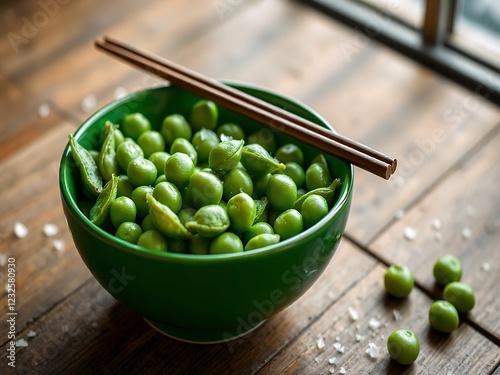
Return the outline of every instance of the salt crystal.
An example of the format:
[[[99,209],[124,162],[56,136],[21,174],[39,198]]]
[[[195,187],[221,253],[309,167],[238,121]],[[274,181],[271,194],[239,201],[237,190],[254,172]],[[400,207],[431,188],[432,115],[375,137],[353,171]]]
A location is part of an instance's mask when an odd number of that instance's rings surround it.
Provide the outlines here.
[[[438,242],[442,242],[443,238],[443,236],[441,232],[435,232],[434,235],[434,239]]]
[[[315,356],[314,361],[319,364],[320,362],[319,358],[317,356],[316,358]]]
[[[95,107],[97,103],[97,99],[95,95],[93,94],[89,94],[82,100],[81,104],[81,108],[83,112],[91,112]]]
[[[343,367],[341,367],[339,371],[339,374],[343,374],[343,375],[347,373],[347,370]]]
[[[360,324],[356,324],[355,327],[358,332],[361,328]]]
[[[28,346],[28,342],[24,339],[18,339],[20,340],[16,340],[15,345],[17,347],[26,347]]]
[[[361,334],[356,334],[355,337],[356,342],[362,342],[360,341],[364,340],[364,336],[360,335]]]
[[[3,254],[0,253],[0,266],[3,267],[6,265],[7,260],[7,256]]]
[[[433,229],[437,231],[441,229],[441,221],[437,218],[432,221],[432,225]]]
[[[466,214],[470,217],[476,216],[475,215],[476,212],[474,207],[470,205],[466,207]]]
[[[50,237],[55,235],[58,233],[58,229],[57,225],[53,224],[44,224],[43,229],[44,234],[48,237]]]
[[[61,252],[64,250],[64,241],[62,240],[56,239],[53,241],[53,245],[56,251]]]
[[[328,360],[330,364],[335,364],[337,359],[337,357],[331,357],[333,358],[329,358],[329,360]]]
[[[47,118],[50,114],[50,106],[46,103],[42,104],[41,104],[38,109],[38,116],[41,118]]]
[[[124,88],[119,86],[114,89],[114,98],[117,100],[122,98],[126,96],[127,94],[127,90]]]
[[[332,292],[328,292],[328,294],[327,294],[330,299],[335,299],[335,294]]]
[[[323,349],[325,348],[325,343],[323,337],[320,335],[318,339],[317,344],[318,349],[322,350]]]
[[[412,241],[417,238],[417,230],[411,227],[405,227],[404,232],[403,231],[404,236],[407,240]]]
[[[396,321],[398,321],[402,319],[402,317],[400,311],[396,309],[394,309],[392,313],[393,313],[393,316]]]
[[[380,355],[380,349],[375,343],[371,342],[369,342],[368,347],[365,352],[369,357],[374,358],[374,359],[379,357]]]
[[[374,317],[373,317],[369,320],[368,324],[369,328],[375,331],[381,327],[383,323],[378,319]]]
[[[384,340],[385,339],[385,335],[383,334],[381,334],[380,337],[381,340]]]
[[[335,339],[337,342],[340,342],[340,336],[336,336]]]
[[[340,353],[344,353],[345,349],[345,347],[338,342],[335,342],[333,345],[336,350]]]
[[[464,228],[462,232],[462,236],[464,239],[468,239],[470,238],[472,233],[471,234],[471,229],[467,227],[465,228]]]
[[[482,264],[481,269],[482,270],[486,272],[489,272],[491,269],[491,264],[487,262],[486,262]]]
[[[62,331],[62,332],[67,333],[69,332],[69,328],[68,324],[65,324],[61,327]]]
[[[397,220],[401,220],[405,215],[405,211],[402,209],[397,210],[394,214],[394,216]]]
[[[349,306],[348,311],[349,315],[351,320],[353,321],[357,321],[359,318],[359,316],[357,312],[354,308],[350,307]]]
[[[32,330],[27,333],[27,337],[31,338],[36,336],[38,334],[34,331]]]
[[[23,238],[27,236],[28,235],[28,231],[27,227],[23,224],[19,222],[16,222],[14,225],[14,232],[17,238]]]
[[[220,138],[222,142],[229,141],[233,140],[232,139],[232,137],[230,136],[224,135],[226,134],[221,134]]]
[[[335,372],[335,368],[334,367],[330,367],[329,372],[329,373],[334,374]]]

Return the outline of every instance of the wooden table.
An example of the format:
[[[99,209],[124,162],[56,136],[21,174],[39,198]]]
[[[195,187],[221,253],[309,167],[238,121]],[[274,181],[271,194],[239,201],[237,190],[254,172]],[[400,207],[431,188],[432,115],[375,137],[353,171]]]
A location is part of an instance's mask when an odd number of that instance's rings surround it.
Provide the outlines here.
[[[469,91],[385,47],[303,5],[283,0],[234,1],[216,0],[206,2],[160,1],[83,2],[47,1],[50,6],[11,0],[0,4],[0,188],[1,284],[7,284],[8,257],[16,260],[16,340],[25,340],[28,346],[16,348],[16,369],[7,366],[8,298],[4,291],[1,297],[1,373],[41,374],[154,373],[177,374],[338,374],[343,366],[348,374],[500,374],[500,259],[499,254],[500,232],[500,109],[483,98],[485,90]],[[346,234],[329,267],[316,284],[299,301],[244,338],[224,344],[202,346],[179,342],[156,333],[135,313],[114,300],[93,278],[76,252],[62,213],[58,187],[58,162],[67,138],[94,109],[112,101],[115,95],[162,83],[95,51],[91,42],[106,33],[170,58],[210,76],[242,80],[265,86],[303,101],[319,112],[344,134],[399,158],[399,173],[388,182],[357,169],[353,204]],[[426,317],[430,303],[441,295],[432,277],[432,263],[445,252],[457,255],[464,267],[463,280],[475,289],[478,303],[453,334],[445,335],[431,330]],[[421,353],[416,363],[406,368],[389,359],[384,343],[389,333],[400,326],[413,330],[421,340]],[[402,301],[386,297],[382,278],[388,264],[405,263],[413,270],[417,285],[410,297]],[[14,222],[25,223],[30,235],[17,239],[13,233]],[[60,231],[51,238],[43,234],[44,223],[55,223]],[[381,349],[378,358],[370,358],[365,352],[370,341]],[[417,231],[413,241],[403,237],[408,227]],[[54,240],[64,241],[64,250],[56,250]],[[378,329],[369,329],[369,321],[382,323]],[[322,351],[317,345],[320,336],[326,344]],[[358,320],[351,319],[350,308],[357,312]]]

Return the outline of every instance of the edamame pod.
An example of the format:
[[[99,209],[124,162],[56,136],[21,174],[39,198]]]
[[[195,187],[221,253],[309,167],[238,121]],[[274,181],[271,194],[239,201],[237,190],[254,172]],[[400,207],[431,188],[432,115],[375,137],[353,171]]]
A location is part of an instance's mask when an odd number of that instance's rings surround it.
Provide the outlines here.
[[[305,199],[310,196],[314,194],[320,195],[325,198],[329,205],[330,205],[335,192],[336,188],[341,185],[340,179],[335,179],[328,187],[324,188],[319,188],[309,191],[301,196],[301,197],[297,199],[294,205],[294,209],[301,211],[302,205]]]
[[[102,177],[98,167],[89,151],[87,150],[76,141],[72,135],[69,135],[70,148],[72,156],[80,172],[81,178],[85,188],[94,196],[98,196],[102,190]]]
[[[251,177],[259,177],[264,175],[268,173],[272,173],[283,170],[286,168],[284,164],[273,158],[270,155],[261,145],[257,144],[250,144],[244,146],[242,151],[241,162]]]
[[[146,194],[146,200],[149,206],[149,212],[152,216],[152,220],[155,226],[162,234],[171,239],[188,239],[191,235],[182,224],[177,215],[167,206],[161,203],[150,194]]]
[[[226,231],[230,224],[230,219],[225,209],[218,205],[208,205],[200,208],[193,217],[193,220],[187,222],[185,227],[189,230],[193,230],[195,231],[204,237],[208,238],[212,238],[225,231]]]
[[[98,164],[102,177],[104,181],[109,181],[112,175],[119,175],[118,166],[116,155],[115,140],[114,130],[118,128],[109,121],[107,121],[104,126],[104,132],[105,138],[101,150],[99,154]]]
[[[111,206],[117,197],[118,177],[113,174],[111,178],[108,182],[104,187],[99,195],[95,204],[90,211],[89,217],[92,223],[102,228],[108,221],[110,216],[110,212]]]

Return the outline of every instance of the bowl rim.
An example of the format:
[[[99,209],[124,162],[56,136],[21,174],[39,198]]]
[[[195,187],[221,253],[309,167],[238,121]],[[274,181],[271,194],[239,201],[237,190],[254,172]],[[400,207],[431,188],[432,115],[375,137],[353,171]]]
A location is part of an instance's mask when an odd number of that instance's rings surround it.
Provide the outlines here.
[[[295,236],[281,242],[250,251],[222,254],[190,254],[166,252],[160,252],[129,243],[116,237],[110,233],[90,222],[80,209],[77,203],[69,191],[67,180],[70,176],[67,172],[67,159],[69,152],[69,141],[64,149],[61,159],[59,171],[59,180],[61,195],[64,204],[68,206],[68,211],[79,224],[83,228],[93,236],[110,245],[116,250],[122,251],[149,258],[183,263],[218,262],[227,260],[242,259],[264,256],[275,253],[286,251],[290,248],[311,239],[317,229],[326,223],[337,218],[350,200],[353,191],[354,169],[351,163],[341,160],[346,166],[346,175],[340,186],[340,195],[334,206],[329,210],[328,214],[312,227],[307,229]],[[77,141],[90,126],[108,112],[128,101],[141,96],[146,92],[165,90],[174,85],[166,84],[133,92],[100,108],[86,119],[73,134]],[[302,103],[297,100],[260,86],[240,81],[230,80],[220,80],[224,83],[234,87],[259,91],[265,94],[273,96],[282,101],[287,102],[310,113],[331,130],[336,132],[334,128],[320,115],[307,105]]]

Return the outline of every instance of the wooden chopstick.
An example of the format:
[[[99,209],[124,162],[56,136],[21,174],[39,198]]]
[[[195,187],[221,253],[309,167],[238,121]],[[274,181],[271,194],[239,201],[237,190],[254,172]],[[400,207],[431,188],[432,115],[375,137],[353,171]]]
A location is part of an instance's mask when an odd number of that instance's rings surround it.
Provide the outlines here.
[[[174,70],[170,61],[157,57],[107,38],[103,41],[95,41],[96,47],[135,66],[168,80],[174,85],[213,101],[218,104],[295,138],[303,141],[322,151],[338,157],[350,162],[383,178],[388,179],[396,163],[381,160],[342,143],[329,137],[332,133],[317,132],[318,125],[311,126],[311,122],[307,127],[280,116],[283,111],[276,107],[277,110],[269,111],[267,106],[261,104],[257,105],[253,104],[255,100],[248,100],[249,95],[241,96],[239,90],[220,89],[219,84],[210,83],[211,80],[194,72],[185,73],[185,67],[180,70],[178,65]],[[369,149],[364,145],[362,149]],[[238,92],[235,96],[233,91]]]

